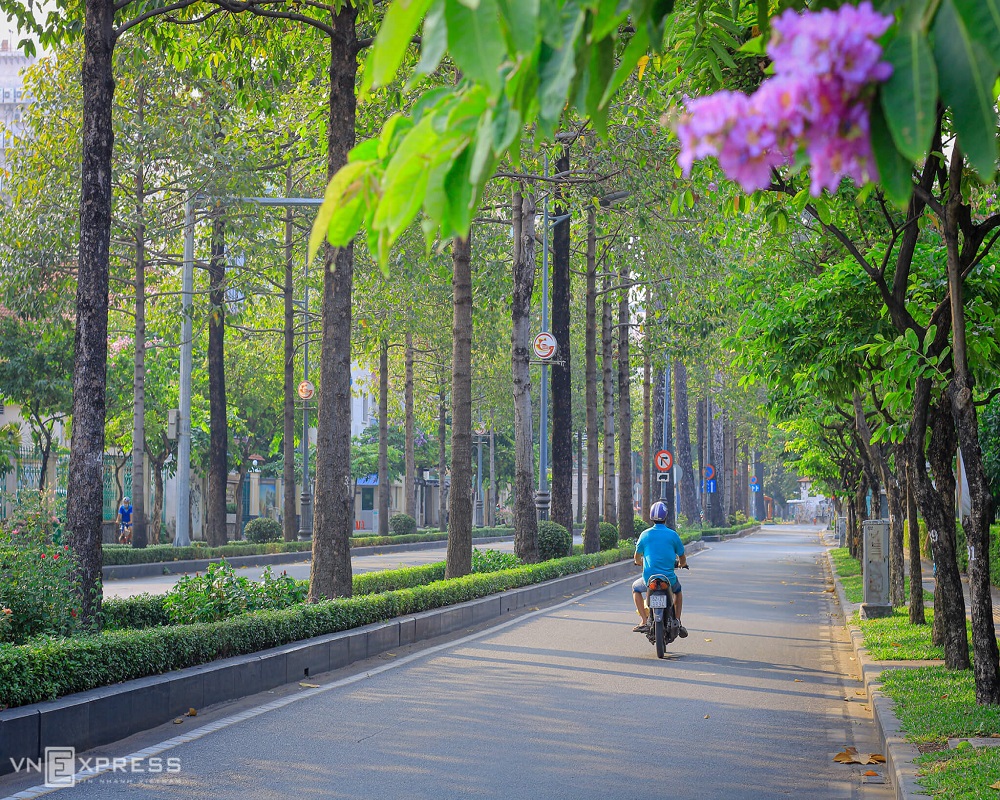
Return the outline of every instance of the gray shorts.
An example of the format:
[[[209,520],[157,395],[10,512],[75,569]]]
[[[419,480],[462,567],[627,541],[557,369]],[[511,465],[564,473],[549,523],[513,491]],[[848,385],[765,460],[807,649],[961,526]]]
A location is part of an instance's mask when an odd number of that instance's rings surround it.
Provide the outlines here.
[[[632,588],[633,592],[638,593],[645,594],[647,590],[647,586],[642,577],[639,577],[633,584]],[[682,589],[681,584],[676,579],[672,584],[672,589],[675,594],[681,593]]]

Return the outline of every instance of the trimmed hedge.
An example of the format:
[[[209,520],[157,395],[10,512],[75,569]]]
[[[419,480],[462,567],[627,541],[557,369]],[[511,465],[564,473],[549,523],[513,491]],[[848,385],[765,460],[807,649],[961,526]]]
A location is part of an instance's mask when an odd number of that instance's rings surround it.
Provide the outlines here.
[[[537,535],[539,560],[544,561],[564,557],[571,554],[573,546],[572,535],[564,526],[550,520],[543,520],[538,523]]]
[[[266,517],[259,517],[249,521],[244,529],[244,537],[247,542],[259,544],[274,542],[281,540],[283,531],[280,523],[273,519]]]
[[[598,524],[600,547],[601,550],[609,549],[615,546],[619,539],[619,532],[616,526],[607,522],[603,521]],[[636,539],[643,530],[636,530]]]
[[[390,532],[394,535],[415,535],[417,532],[417,524],[414,518],[406,514],[401,513],[397,513],[390,518],[389,525]]]
[[[383,593],[304,604],[276,611],[261,611],[218,622],[112,631],[66,639],[45,639],[29,645],[0,647],[0,709],[43,701],[82,691],[271,648],[297,641],[474,599],[579,572],[630,558],[633,553],[626,548],[589,555],[574,556],[497,572],[476,574]]]
[[[104,630],[142,629],[172,624],[163,602],[166,594],[156,595],[142,594],[126,598],[109,598],[102,602],[102,619]],[[434,564],[358,574],[353,577],[353,592],[355,596],[374,594],[422,585],[445,578],[445,561]],[[299,581],[303,584],[308,588],[308,581]]]

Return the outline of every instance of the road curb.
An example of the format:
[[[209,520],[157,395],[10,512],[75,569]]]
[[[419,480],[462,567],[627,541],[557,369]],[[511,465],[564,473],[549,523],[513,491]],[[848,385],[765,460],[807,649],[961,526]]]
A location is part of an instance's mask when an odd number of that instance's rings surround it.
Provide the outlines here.
[[[185,574],[203,571],[212,563],[218,563],[224,560],[229,564],[238,568],[311,561],[311,552],[306,550],[293,552],[255,555],[153,562],[140,564],[102,566],[102,580],[120,580],[167,575]],[[425,542],[414,542],[395,545],[367,546],[351,547],[351,556],[356,556],[413,551],[437,548],[447,544],[447,538]],[[486,537],[473,539],[474,545],[513,541],[513,535],[503,537]]]
[[[849,602],[834,567],[829,549],[825,549],[827,561],[855,654],[856,661],[872,712],[877,734],[886,760],[886,772],[890,775],[897,800],[916,800],[928,796],[917,781],[917,769],[914,763],[919,754],[917,748],[906,740],[899,721],[894,712],[891,699],[881,691],[880,675],[885,669],[906,668],[903,664],[872,660],[863,646],[863,634],[859,627],[851,623],[851,619],[860,606]]]
[[[636,575],[636,566],[630,561],[623,561],[463,603],[332,634],[328,634],[274,648],[73,694],[59,699],[0,711],[0,776],[13,771],[13,763],[25,758],[41,759],[47,747],[73,747],[82,752],[120,740],[185,714],[191,708],[199,709],[220,702],[236,700],[335,670],[405,645],[444,635],[587,589]]]

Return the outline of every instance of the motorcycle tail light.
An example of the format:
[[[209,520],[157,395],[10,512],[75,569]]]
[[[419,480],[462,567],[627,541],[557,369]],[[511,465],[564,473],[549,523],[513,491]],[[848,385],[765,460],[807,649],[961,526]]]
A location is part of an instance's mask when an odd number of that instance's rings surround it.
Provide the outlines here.
[[[650,583],[648,588],[652,591],[664,591],[668,589],[669,585],[666,581],[658,579],[653,579]]]

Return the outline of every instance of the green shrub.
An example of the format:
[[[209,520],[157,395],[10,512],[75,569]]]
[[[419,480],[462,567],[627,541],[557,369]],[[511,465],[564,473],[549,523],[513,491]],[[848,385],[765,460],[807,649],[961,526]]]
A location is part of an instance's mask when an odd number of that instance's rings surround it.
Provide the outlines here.
[[[495,572],[476,574],[383,593],[311,603],[300,603],[281,610],[264,610],[212,623],[147,628],[142,630],[117,630],[62,639],[46,639],[30,644],[0,648],[0,706],[15,707],[99,687],[287,644],[302,639],[328,634],[452,604],[460,603],[631,558],[632,551],[620,550],[566,558]]]
[[[540,562],[564,557],[571,552],[572,544],[572,536],[565,527],[550,520],[545,520],[538,523],[538,549]]]
[[[235,502],[231,502],[226,504],[226,510],[227,514],[235,514],[236,512],[237,506]]]
[[[393,515],[390,519],[389,524],[390,532],[394,535],[398,536],[407,535],[415,535],[417,532],[417,527],[416,520],[407,514],[399,513]]]
[[[61,543],[62,531],[51,496],[36,492],[23,492],[9,520],[0,525],[0,642],[21,643],[42,634],[69,635],[78,625],[77,583],[73,575],[72,555],[68,546]]]
[[[652,525],[644,521],[641,516],[634,517],[633,528],[636,537],[637,537]]]
[[[259,544],[276,541],[282,538],[282,528],[280,523],[273,519],[266,517],[259,517],[248,522],[244,529],[244,536],[247,542]]]
[[[522,562],[516,554],[499,551],[491,549],[481,550],[474,548],[472,554],[472,573],[482,573],[514,568],[521,566]]]
[[[161,626],[170,624],[170,618],[164,606],[165,595],[141,594],[126,598],[105,598],[102,603],[102,626],[104,630],[137,629]]]
[[[598,526],[600,542],[600,550],[607,550],[615,547],[619,539],[618,531],[617,527],[610,523],[601,521]],[[644,529],[637,529],[637,533]]]
[[[281,609],[302,601],[307,594],[301,583],[284,574],[274,577],[270,567],[265,568],[261,581],[254,581],[242,576],[237,576],[232,566],[223,561],[209,565],[204,575],[183,576],[164,597],[163,606],[171,622],[176,625],[188,625],[199,622],[213,622],[264,609]]]

